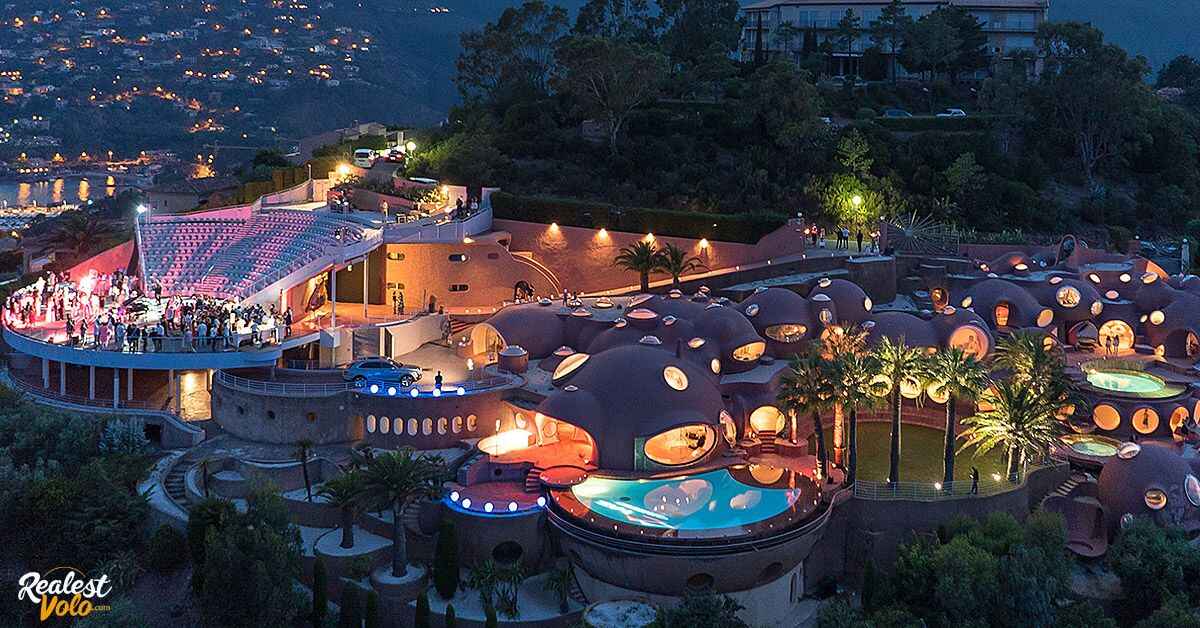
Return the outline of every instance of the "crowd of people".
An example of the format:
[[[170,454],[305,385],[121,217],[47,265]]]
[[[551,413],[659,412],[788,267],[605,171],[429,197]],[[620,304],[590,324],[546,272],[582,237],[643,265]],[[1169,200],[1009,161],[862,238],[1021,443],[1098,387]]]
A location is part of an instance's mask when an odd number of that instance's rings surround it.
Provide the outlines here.
[[[139,279],[119,271],[87,275],[75,283],[64,273],[48,273],[33,283],[13,293],[6,301],[3,312],[6,325],[13,328],[42,328],[46,341],[82,347],[128,352],[181,351],[221,351],[240,348],[246,341],[255,346],[280,342],[292,333],[293,317],[291,307],[279,313],[274,304],[245,306],[227,300],[203,296],[164,296],[156,283],[152,288],[153,296],[143,295]]]

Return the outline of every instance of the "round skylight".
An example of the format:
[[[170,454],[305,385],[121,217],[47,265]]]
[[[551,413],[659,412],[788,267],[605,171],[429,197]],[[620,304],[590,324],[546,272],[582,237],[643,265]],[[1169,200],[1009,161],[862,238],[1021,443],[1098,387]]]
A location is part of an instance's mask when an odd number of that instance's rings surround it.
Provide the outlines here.
[[[661,340],[656,336],[651,335],[647,335],[642,337],[639,341],[640,344],[647,345],[657,346],[662,344]]]
[[[973,298],[970,296],[966,296],[961,302],[961,306],[964,308],[969,308],[973,302]]]
[[[1184,484],[1185,495],[1190,502],[1195,506],[1200,508],[1200,480],[1194,474],[1189,474],[1185,477]]]
[[[1141,448],[1139,444],[1132,442],[1124,442],[1119,447],[1117,453],[1118,458],[1127,460],[1135,457],[1141,452]]]
[[[713,358],[710,362],[710,367],[711,371],[715,374],[720,374],[721,370],[721,361],[717,358]]]
[[[693,349],[697,349],[703,346],[706,342],[704,338],[698,337],[694,337],[688,341],[688,346]]]
[[[1150,313],[1149,318],[1150,323],[1156,325],[1160,325],[1164,322],[1165,318],[1164,313],[1160,310],[1155,310]]]
[[[759,304],[751,304],[746,307],[745,313],[747,317],[754,317],[759,313],[760,309]]]
[[[564,358],[557,366],[552,376],[552,381],[557,381],[571,374],[583,365],[590,356],[585,353],[574,353]]]

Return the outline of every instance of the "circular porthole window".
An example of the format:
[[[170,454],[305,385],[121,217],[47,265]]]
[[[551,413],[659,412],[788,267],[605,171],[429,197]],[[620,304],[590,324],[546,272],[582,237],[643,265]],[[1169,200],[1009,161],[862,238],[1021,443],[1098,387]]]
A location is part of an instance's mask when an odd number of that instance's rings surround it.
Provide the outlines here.
[[[717,358],[713,358],[710,362],[710,368],[714,374],[720,374],[721,370],[721,361]]]
[[[972,306],[973,300],[972,296],[967,296],[961,302],[961,306],[964,308],[968,308]]]
[[[1189,474],[1185,477],[1184,484],[1185,494],[1188,500],[1194,506],[1200,508],[1200,480],[1195,475]]]
[[[1157,325],[1161,325],[1165,321],[1165,317],[1164,313],[1160,310],[1155,310],[1150,313],[1149,318],[1150,323]]]
[[[1140,454],[1141,448],[1137,443],[1131,442],[1125,442],[1119,446],[1117,454],[1118,458],[1127,460],[1135,457]]]
[[[756,316],[759,312],[760,308],[758,304],[752,304],[747,306],[745,312],[747,317],[752,317]]]
[[[668,386],[677,391],[685,391],[688,385],[688,379],[685,373],[677,367],[673,366],[664,367],[663,376]]]
[[[1145,503],[1147,507],[1153,510],[1160,510],[1166,506],[1167,502],[1167,495],[1162,490],[1156,489],[1151,489],[1146,491],[1144,498]]]

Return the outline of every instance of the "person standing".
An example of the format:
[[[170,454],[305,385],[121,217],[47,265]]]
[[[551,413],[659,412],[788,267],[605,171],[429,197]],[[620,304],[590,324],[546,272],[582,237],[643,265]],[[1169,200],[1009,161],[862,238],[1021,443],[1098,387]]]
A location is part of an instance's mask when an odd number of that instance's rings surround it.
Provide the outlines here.
[[[435,389],[439,391],[442,389],[443,380],[443,376],[440,370],[438,370],[435,375],[434,381],[435,385]]]
[[[972,466],[970,476],[971,481],[971,485],[970,494],[974,495],[978,495],[979,476],[979,472],[978,467]]]
[[[858,253],[862,253],[863,249],[863,242],[864,236],[863,232],[861,228],[858,228],[856,236]]]

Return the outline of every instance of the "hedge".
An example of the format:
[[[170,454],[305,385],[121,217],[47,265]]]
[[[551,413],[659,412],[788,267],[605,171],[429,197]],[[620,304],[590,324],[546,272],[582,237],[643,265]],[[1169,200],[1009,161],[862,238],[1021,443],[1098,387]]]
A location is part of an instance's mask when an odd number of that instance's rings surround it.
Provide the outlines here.
[[[601,227],[621,231],[691,238],[707,238],[720,241],[755,243],[785,223],[788,217],[780,214],[719,214],[672,210],[659,208],[621,207],[605,203],[541,196],[519,196],[503,192],[496,192],[490,197],[495,218],[593,228]]]

